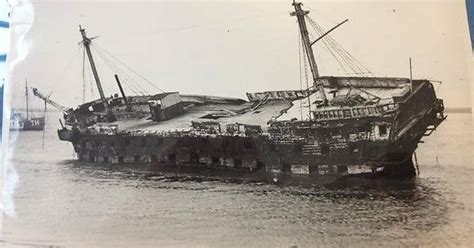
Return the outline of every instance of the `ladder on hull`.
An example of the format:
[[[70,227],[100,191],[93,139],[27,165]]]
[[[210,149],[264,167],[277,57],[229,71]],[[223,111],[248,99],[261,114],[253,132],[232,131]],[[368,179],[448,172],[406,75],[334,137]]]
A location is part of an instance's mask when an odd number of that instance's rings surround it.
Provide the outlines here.
[[[444,121],[447,117],[446,115],[439,115],[435,120],[435,122],[427,127],[424,134],[423,133],[423,137],[430,136],[437,128],[440,124],[440,123]]]

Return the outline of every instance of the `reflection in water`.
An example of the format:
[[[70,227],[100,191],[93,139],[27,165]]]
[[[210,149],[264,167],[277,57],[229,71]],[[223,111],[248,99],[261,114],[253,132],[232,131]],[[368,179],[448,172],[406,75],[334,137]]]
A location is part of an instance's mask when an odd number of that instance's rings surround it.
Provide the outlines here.
[[[41,150],[41,133],[25,132],[19,135],[13,161],[21,180],[14,196],[17,217],[4,216],[3,231],[3,240],[6,244],[76,246],[191,246],[220,247],[224,246],[243,247],[281,247],[348,246],[353,247],[382,246],[468,246],[472,240],[473,226],[472,169],[471,158],[461,153],[451,154],[454,150],[448,141],[456,133],[438,141],[426,142],[426,148],[420,147],[419,153],[421,174],[419,178],[404,181],[353,179],[326,186],[296,186],[246,182],[236,183],[230,180],[213,180],[203,177],[177,176],[171,173],[150,173],[148,166],[118,166],[82,164],[74,160],[72,149],[67,143],[58,142],[53,126],[46,132],[47,146]],[[442,165],[436,165],[432,152],[440,149]],[[439,128],[440,138],[444,132],[451,132],[457,129],[449,126],[444,130]],[[459,142],[463,142],[463,133],[457,133]],[[463,122],[451,122],[454,127]],[[428,145],[440,147],[434,149]]]
[[[386,237],[414,236],[427,232],[448,222],[448,201],[440,188],[443,184],[441,180],[423,179],[392,180],[380,179],[374,180],[354,178],[326,186],[315,186],[309,187],[265,184],[261,183],[233,183],[228,181],[208,180],[201,178],[171,175],[164,173],[150,177],[146,166],[141,168],[122,166],[93,166],[72,161],[65,168],[66,173],[73,172],[83,180],[93,183],[97,182],[113,185],[122,180],[134,182],[125,186],[145,190],[181,190],[181,197],[194,197],[206,199],[203,195],[230,194],[235,195],[236,199],[235,204],[222,202],[217,204],[230,204],[230,212],[240,212],[261,221],[260,225],[265,226],[267,221],[288,223],[312,229],[317,227],[319,234],[333,233],[338,236],[357,236],[378,235]],[[243,205],[237,200],[241,197],[251,198],[252,205]],[[195,207],[208,207],[206,201],[193,201]],[[309,232],[294,235],[309,235],[310,240],[316,238]],[[312,243],[318,243],[318,240],[311,240]],[[166,199],[172,201],[177,199]],[[212,222],[213,218],[207,220]]]

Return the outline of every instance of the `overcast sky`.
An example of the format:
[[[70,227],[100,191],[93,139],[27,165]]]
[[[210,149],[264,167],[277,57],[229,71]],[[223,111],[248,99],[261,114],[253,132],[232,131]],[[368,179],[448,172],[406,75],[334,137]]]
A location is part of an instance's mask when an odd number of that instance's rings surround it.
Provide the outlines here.
[[[15,84],[13,107],[23,106],[25,79],[45,93],[53,92],[52,99],[73,108],[82,102],[83,83],[82,68],[82,49],[78,44],[81,38],[78,28],[79,24],[86,28],[89,36],[101,36],[93,40],[93,50],[106,96],[118,92],[112,72],[99,54],[108,52],[166,91],[179,91],[184,94],[203,94],[239,97],[245,98],[245,92],[290,89],[299,89],[298,39],[296,19],[288,15],[292,10],[291,1],[264,2],[260,1],[240,2],[221,1],[211,2],[126,2],[100,1],[57,2],[33,1],[34,15],[32,27],[25,38],[30,52],[13,71],[11,81]],[[448,107],[462,107],[470,105],[470,89],[472,60],[464,0],[450,0],[446,1],[363,1],[305,1],[303,7],[311,11],[310,16],[327,30],[347,17],[350,21],[334,31],[332,36],[377,76],[409,77],[408,57],[413,57],[414,78],[424,78],[442,81],[436,88]],[[344,75],[341,69],[321,43],[316,50],[318,63],[322,75]],[[90,100],[99,97],[96,88],[91,89],[90,67],[86,63],[86,99]],[[17,8],[12,14],[12,29],[24,25],[17,17],[22,8]],[[160,92],[143,81],[136,79],[148,93]],[[133,87],[126,87],[126,92],[131,95]],[[36,100],[35,106],[40,107],[40,102]],[[125,80],[126,75],[118,73]],[[126,71],[132,78],[133,73]],[[13,37],[13,43],[19,38]]]

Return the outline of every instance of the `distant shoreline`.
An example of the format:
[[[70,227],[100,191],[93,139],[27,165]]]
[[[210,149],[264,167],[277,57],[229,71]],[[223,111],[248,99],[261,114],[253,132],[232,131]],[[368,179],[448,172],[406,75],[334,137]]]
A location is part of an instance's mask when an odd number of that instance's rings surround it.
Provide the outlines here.
[[[445,108],[445,112],[448,113],[472,113],[472,108],[464,107],[459,107],[457,108]]]
[[[30,108],[29,111],[30,112],[36,113],[43,112],[44,112],[44,109],[34,108]],[[12,112],[16,112],[25,113],[26,111],[26,109],[24,108],[15,108],[17,109],[12,109]],[[47,108],[47,112],[62,112],[58,110],[53,108],[49,108],[48,110]]]

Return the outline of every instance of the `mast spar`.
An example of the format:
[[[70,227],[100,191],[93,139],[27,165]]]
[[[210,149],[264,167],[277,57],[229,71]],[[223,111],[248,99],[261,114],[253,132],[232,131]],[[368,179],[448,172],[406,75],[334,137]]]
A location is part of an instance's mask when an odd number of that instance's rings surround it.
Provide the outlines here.
[[[29,119],[29,103],[28,86],[27,79],[25,79],[25,91],[26,107],[26,119]]]
[[[298,23],[303,43],[305,52],[307,56],[312,74],[313,78],[313,82],[314,88],[318,90],[325,105],[327,105],[327,99],[322,82],[318,84],[316,80],[320,76],[317,64],[315,60],[314,53],[311,45],[314,44],[310,42],[309,35],[307,28],[305,17],[309,12],[301,8],[302,4],[294,0],[292,4],[296,10],[289,15],[296,16]]]
[[[86,36],[85,28],[84,30],[80,25],[80,31],[83,39],[82,44],[84,44],[85,49],[88,56],[91,67],[99,92],[101,99],[104,100],[105,98],[105,96],[102,87],[97,70],[91,53],[90,48],[91,39]]]

